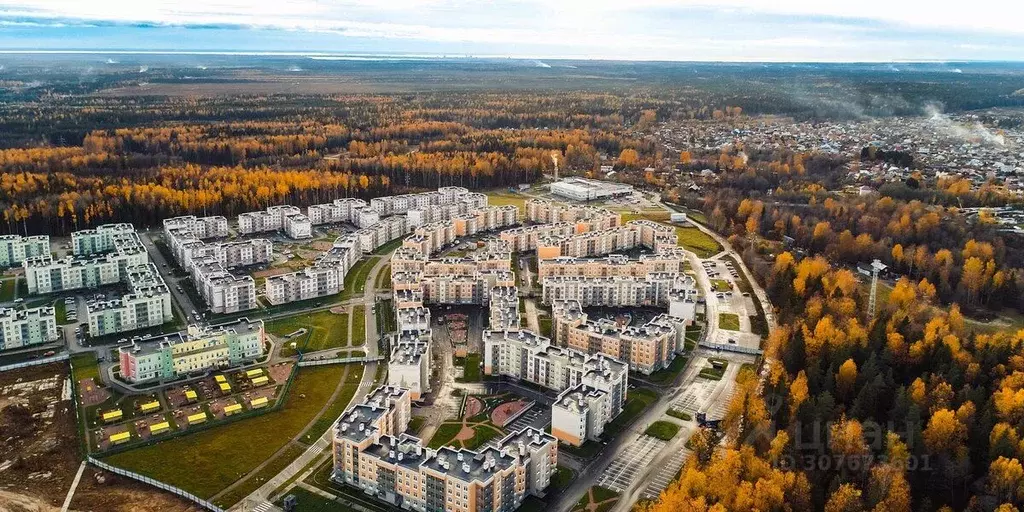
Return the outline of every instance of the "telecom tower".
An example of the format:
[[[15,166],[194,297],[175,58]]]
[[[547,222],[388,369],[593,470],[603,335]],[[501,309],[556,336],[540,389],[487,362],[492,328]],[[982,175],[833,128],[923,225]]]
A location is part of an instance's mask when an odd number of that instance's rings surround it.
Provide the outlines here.
[[[872,263],[871,268],[871,274],[872,278],[869,298],[868,311],[868,319],[869,321],[873,319],[876,311],[876,305],[878,281],[878,277],[879,273],[888,267],[876,258]]]

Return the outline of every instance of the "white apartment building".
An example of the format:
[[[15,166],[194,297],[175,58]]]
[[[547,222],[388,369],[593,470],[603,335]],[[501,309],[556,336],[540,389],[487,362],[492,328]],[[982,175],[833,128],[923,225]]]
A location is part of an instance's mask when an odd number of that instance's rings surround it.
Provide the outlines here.
[[[163,226],[165,234],[170,230],[187,230],[198,239],[218,238],[227,237],[229,233],[229,227],[226,217],[220,216],[197,217],[192,215],[171,218],[163,220]]]
[[[394,336],[390,358],[388,362],[388,385],[408,389],[412,400],[418,400],[431,390],[429,379],[431,366],[430,333],[429,329],[424,331],[401,331]]]
[[[551,431],[552,435],[561,441],[573,446],[579,446],[588,440],[598,441],[604,430],[605,425],[609,422],[622,410],[614,411],[611,393],[580,383],[561,392],[552,407],[552,420]]]
[[[312,238],[312,224],[309,218],[304,214],[296,212],[291,212],[284,216],[283,226],[285,233],[289,238],[295,239]]]
[[[100,336],[157,326],[173,320],[170,291],[153,263],[128,268],[128,285],[130,292],[117,299],[97,301],[89,301],[87,305],[89,332],[90,336]]]
[[[45,235],[41,235],[24,237],[19,235],[11,234],[13,235],[0,235],[0,268],[3,268],[22,265],[26,259],[50,255],[50,245],[49,236]]]
[[[23,263],[29,294],[44,294],[86,288],[92,288],[127,281],[127,268],[148,264],[148,255],[139,238],[130,224],[112,224],[73,233],[72,238],[75,255],[55,261],[49,254],[26,259]]]
[[[264,232],[284,231],[287,236],[298,239],[310,237],[312,232],[312,223],[310,218],[302,213],[298,207],[287,205],[269,206],[265,211],[248,212],[238,215],[238,230],[240,234],[247,235]]]
[[[332,223],[353,222],[352,212],[367,207],[367,203],[360,199],[350,198],[337,199],[330,203],[310,206],[307,210],[307,215],[312,225],[318,225]]]
[[[28,309],[0,308],[0,350],[14,349],[39,344],[57,341],[60,337],[55,316],[55,309],[50,306]]]

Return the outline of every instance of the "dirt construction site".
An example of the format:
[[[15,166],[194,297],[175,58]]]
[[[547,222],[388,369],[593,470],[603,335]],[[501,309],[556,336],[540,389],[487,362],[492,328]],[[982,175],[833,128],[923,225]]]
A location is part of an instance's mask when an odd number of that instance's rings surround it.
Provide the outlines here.
[[[76,418],[67,363],[55,363],[0,373],[0,512],[55,512],[60,510],[81,463],[79,438],[76,433]],[[144,512],[201,510],[190,502],[140,483],[87,466],[83,474],[70,505],[70,511],[134,511]]]

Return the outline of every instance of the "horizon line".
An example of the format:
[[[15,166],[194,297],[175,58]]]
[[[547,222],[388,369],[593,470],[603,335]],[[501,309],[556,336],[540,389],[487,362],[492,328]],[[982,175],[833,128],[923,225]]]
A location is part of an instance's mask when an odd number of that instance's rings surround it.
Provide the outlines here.
[[[548,56],[501,54],[470,54],[383,52],[346,52],[250,50],[168,50],[114,49],[46,49],[0,48],[0,55],[86,55],[90,54],[105,55],[188,55],[274,57],[382,57],[424,60],[468,60],[481,59],[504,60],[594,61],[617,62],[679,63],[734,63],[757,64],[898,64],[1001,63],[1012,64],[1024,63],[1024,56],[1019,60],[989,59],[923,59],[851,60],[781,60],[737,58],[733,59],[691,59],[669,60],[661,58],[630,58],[599,56]]]

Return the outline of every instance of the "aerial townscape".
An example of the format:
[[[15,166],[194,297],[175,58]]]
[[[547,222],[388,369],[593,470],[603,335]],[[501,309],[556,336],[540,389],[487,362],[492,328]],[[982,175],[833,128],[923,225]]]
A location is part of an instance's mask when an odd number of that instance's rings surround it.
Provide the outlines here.
[[[0,512],[326,512],[954,512],[1020,512],[1024,507],[1024,41],[1016,5],[907,5],[836,2],[452,2],[145,2],[41,2],[10,0],[0,13]]]

